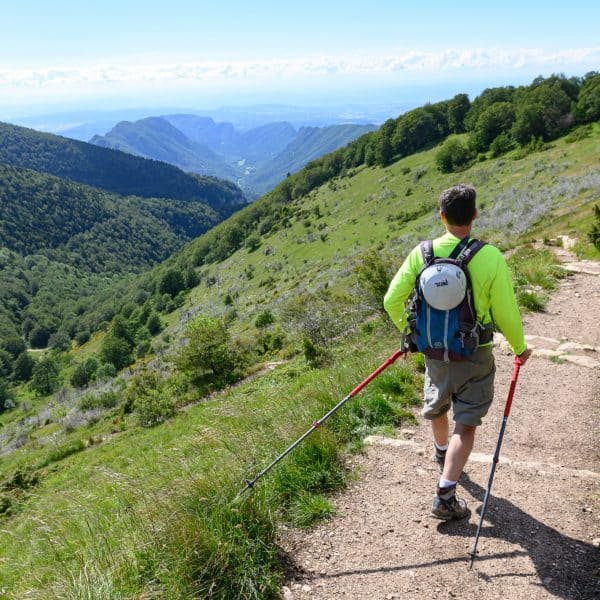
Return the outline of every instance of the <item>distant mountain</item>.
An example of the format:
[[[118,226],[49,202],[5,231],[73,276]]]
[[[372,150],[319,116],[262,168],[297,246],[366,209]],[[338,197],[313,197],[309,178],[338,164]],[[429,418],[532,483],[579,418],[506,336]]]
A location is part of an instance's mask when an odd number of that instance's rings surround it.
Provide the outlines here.
[[[193,140],[188,137],[164,118],[156,117],[150,117],[132,123],[127,121],[119,123],[108,133],[104,136],[94,136],[89,142],[102,147],[131,153],[142,157],[170,163],[186,171],[214,176],[232,181],[236,179],[236,171],[204,144]]]
[[[308,163],[350,143],[362,135],[374,130],[374,126],[362,125],[336,125],[322,128],[312,127],[305,127],[301,128],[293,141],[289,144],[277,155],[270,160],[257,166],[253,181],[257,187],[271,189],[286,177],[287,173],[294,173],[300,170]]]
[[[94,136],[90,141],[94,144],[168,162],[183,169],[206,175],[211,175],[235,181],[250,197],[255,198],[269,191],[290,172],[297,171],[310,161],[349,143],[364,133],[377,129],[372,125],[341,125],[319,128],[301,128],[298,132],[289,122],[274,122],[245,131],[239,131],[230,123],[217,123],[211,118],[188,114],[177,114],[120,123],[104,136]]]
[[[205,203],[226,217],[246,201],[241,190],[230,182],[221,181],[212,177],[204,177],[184,172],[173,165],[143,158],[90,144],[0,122],[0,163],[31,169],[97,187],[120,194],[147,197],[158,197]]]

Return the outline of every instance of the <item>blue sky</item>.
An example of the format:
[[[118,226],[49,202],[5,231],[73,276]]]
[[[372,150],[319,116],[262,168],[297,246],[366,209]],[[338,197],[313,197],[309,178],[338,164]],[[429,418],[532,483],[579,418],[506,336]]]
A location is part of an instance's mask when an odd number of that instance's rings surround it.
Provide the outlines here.
[[[536,76],[560,72],[575,76],[600,68],[600,2],[573,0],[562,5],[545,1],[461,2],[344,1],[306,0],[294,4],[282,2],[201,1],[105,0],[101,2],[61,0],[0,0],[0,108],[121,107],[152,103],[202,107],[249,102],[280,102],[317,105],[335,101],[388,102],[399,89],[439,85],[476,88],[491,84],[526,83]]]

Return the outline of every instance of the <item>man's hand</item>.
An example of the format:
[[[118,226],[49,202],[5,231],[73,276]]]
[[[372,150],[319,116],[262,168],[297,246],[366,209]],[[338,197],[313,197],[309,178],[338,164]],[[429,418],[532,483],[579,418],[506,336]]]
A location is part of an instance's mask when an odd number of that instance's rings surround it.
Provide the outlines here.
[[[525,351],[516,357],[521,361],[521,365],[524,365],[532,354],[532,349],[528,348]]]

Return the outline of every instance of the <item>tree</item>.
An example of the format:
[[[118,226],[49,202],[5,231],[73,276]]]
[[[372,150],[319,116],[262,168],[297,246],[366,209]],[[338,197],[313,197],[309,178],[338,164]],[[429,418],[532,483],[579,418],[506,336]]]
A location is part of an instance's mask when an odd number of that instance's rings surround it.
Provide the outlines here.
[[[466,166],[471,159],[471,153],[465,144],[459,139],[452,137],[446,140],[435,155],[435,161],[438,168],[441,172],[446,173],[457,171]]]
[[[126,340],[113,335],[109,335],[104,338],[100,352],[100,356],[103,363],[109,363],[113,365],[117,371],[127,366],[133,362],[132,347]]]
[[[10,387],[8,383],[5,379],[0,378],[0,414],[15,407],[15,396],[13,391]]]
[[[162,294],[167,294],[172,297],[174,297],[181,291],[185,289],[185,282],[184,277],[180,270],[176,268],[170,268],[162,277],[159,284],[159,292]]]
[[[16,335],[12,335],[3,339],[1,347],[10,353],[15,360],[22,352],[26,350],[26,345],[22,338]]]
[[[157,313],[153,311],[149,316],[146,322],[146,326],[151,335],[157,335],[161,331],[163,326],[160,318]]]
[[[32,348],[37,348],[39,349],[47,347],[51,332],[50,333],[49,329],[43,326],[35,326],[29,334],[29,342]]]
[[[98,361],[93,357],[77,365],[70,379],[71,384],[75,387],[80,388],[86,387],[91,380],[92,380],[98,369]]]
[[[471,105],[468,96],[465,94],[459,94],[447,103],[447,112],[448,126],[451,133],[461,133],[465,131],[465,126],[464,121],[465,117],[468,112]]]
[[[186,332],[188,340],[188,344],[180,352],[176,358],[176,363],[179,368],[196,376],[209,372],[218,377],[230,375],[236,368],[237,355],[228,328],[222,320],[201,315],[189,324]]]
[[[512,125],[515,119],[515,111],[513,105],[508,102],[498,102],[491,105],[481,113],[471,134],[470,143],[475,150],[481,152],[485,152],[489,147],[492,141],[499,135],[503,133],[509,132]]]
[[[49,395],[57,389],[59,382],[59,367],[55,360],[47,356],[34,365],[31,383],[31,387],[37,392],[42,395]]]
[[[8,378],[11,374],[13,370],[13,358],[11,354],[7,351],[1,348],[0,349],[0,378]]]
[[[17,381],[25,382],[30,380],[32,376],[35,363],[34,359],[30,356],[28,352],[24,350],[17,358],[14,364],[13,373],[13,378]]]
[[[580,90],[578,99],[574,109],[574,115],[579,123],[589,123],[600,119],[600,73],[596,73],[592,72],[586,76]]]

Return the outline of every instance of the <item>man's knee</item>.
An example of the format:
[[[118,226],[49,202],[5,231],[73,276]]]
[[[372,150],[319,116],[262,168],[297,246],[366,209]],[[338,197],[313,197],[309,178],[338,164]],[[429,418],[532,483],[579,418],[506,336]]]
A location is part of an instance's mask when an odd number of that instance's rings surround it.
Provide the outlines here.
[[[465,435],[467,436],[474,435],[478,426],[465,424],[457,421],[455,424],[454,433],[460,435]]]

